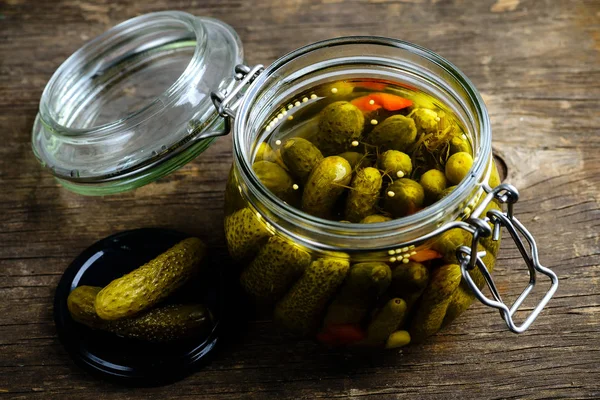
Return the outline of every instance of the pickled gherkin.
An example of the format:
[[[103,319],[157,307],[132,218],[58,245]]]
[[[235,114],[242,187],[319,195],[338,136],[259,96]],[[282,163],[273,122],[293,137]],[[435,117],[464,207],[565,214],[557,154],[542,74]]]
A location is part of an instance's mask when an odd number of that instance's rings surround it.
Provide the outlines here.
[[[92,328],[101,329],[106,324],[106,320],[101,319],[96,312],[95,305],[95,301],[97,294],[101,291],[102,287],[86,286],[80,286],[71,291],[67,299],[67,306],[71,316],[74,320],[87,326]]]
[[[411,145],[416,142],[417,133],[417,129],[413,119],[402,115],[396,115],[386,119],[372,130],[365,140],[370,144],[378,147],[380,151],[395,150],[404,152],[408,151]]]
[[[463,278],[460,284],[450,299],[443,322],[443,326],[447,325],[463,312],[473,303],[476,298],[473,292]],[[481,289],[485,283],[485,279],[480,270],[476,268],[468,272],[479,289]],[[487,252],[482,258],[482,260],[485,264],[488,271],[492,272],[495,264],[495,254]]]
[[[319,130],[316,139],[316,143],[324,155],[332,155],[341,153],[351,148],[352,142],[361,138],[364,124],[364,118],[363,114],[357,107],[346,101],[338,101],[327,106],[319,113]]]
[[[394,150],[388,150],[379,156],[378,161],[378,167],[388,176],[393,180],[399,178],[408,177],[412,172],[412,162],[410,157],[406,154],[400,151]]]
[[[445,189],[441,191],[438,197],[438,200],[440,200],[447,196],[454,190],[455,190],[456,186],[454,185],[455,186],[450,186]]]
[[[127,274],[113,281],[99,292],[95,301],[95,308],[98,315],[104,320],[115,320],[135,315],[154,306],[185,284],[191,277],[199,271],[199,265],[206,252],[206,246],[199,238],[192,238],[185,239],[147,263]]]
[[[131,320],[123,320],[115,321],[110,330],[117,334],[132,338],[154,342],[164,342],[197,336],[202,333],[207,334],[212,327],[211,316],[209,310],[204,306],[200,304],[169,304],[149,311]]]
[[[498,251],[500,244],[500,237],[498,240],[494,240],[493,235],[487,237],[483,237],[479,239],[479,243],[495,256]],[[492,200],[487,206],[482,213],[481,216],[487,216],[488,211],[493,210],[502,211],[502,209],[496,200]],[[493,233],[494,226],[490,221],[489,225]]]
[[[348,194],[346,202],[345,215],[347,220],[353,222],[358,222],[375,212],[382,184],[382,178],[380,172],[374,168],[368,167],[357,171],[351,183],[351,189]]]
[[[367,336],[364,343],[370,345],[383,345],[392,333],[398,329],[403,323],[406,316],[407,306],[405,301],[400,298],[393,298],[386,303],[374,316],[370,322],[367,329]]]
[[[456,252],[459,247],[464,246],[471,247],[472,236],[464,230],[459,228],[455,228],[444,232],[437,237],[432,244],[432,248],[440,253],[445,261],[449,263],[458,263],[457,255]]]
[[[316,332],[320,325],[325,308],[343,282],[349,269],[349,260],[334,258],[322,258],[312,262],[299,279],[277,304],[274,313],[274,319],[290,332],[299,336],[305,336]]]
[[[438,268],[432,272],[430,281],[423,294],[418,307],[412,320],[409,331],[411,337],[414,342],[421,342],[438,331],[441,327],[453,294],[458,287],[462,278],[460,266],[455,264],[449,264]]]
[[[268,143],[264,142],[259,145],[256,153],[254,161],[256,162],[261,161],[265,161],[272,162],[276,163],[283,168],[287,168],[283,161],[279,150],[274,150]]]
[[[461,152],[471,153],[471,147],[469,143],[464,139],[458,136],[455,136],[451,139],[450,144],[450,153],[452,154],[456,153]]]
[[[323,158],[321,151],[310,142],[307,140],[299,137],[289,139],[283,144],[282,151],[282,158],[292,174],[302,182],[305,182],[312,170]]]
[[[410,335],[408,331],[398,331],[391,333],[387,340],[385,347],[388,349],[396,348],[405,346],[409,344],[411,340]]]
[[[407,178],[403,178],[395,181],[388,187],[384,205],[385,209],[395,217],[398,218],[412,214],[418,211],[423,206],[425,194],[421,185],[415,181]]]
[[[409,115],[413,118],[418,129],[422,131],[427,133],[434,132],[438,129],[438,122],[440,119],[435,111],[425,108],[415,108]]]
[[[272,148],[268,143],[264,142],[259,145],[255,157],[255,162],[260,161],[266,161],[275,162],[276,158],[275,153]]]
[[[352,170],[356,170],[372,166],[371,160],[368,154],[364,154],[356,152],[349,151],[339,154],[339,156],[347,160],[351,166]]]
[[[403,298],[406,302],[409,309],[415,304],[425,289],[429,280],[429,270],[421,263],[411,261],[410,262],[398,265],[393,269],[392,278],[391,291],[393,295]]]
[[[456,185],[462,181],[466,177],[472,166],[473,162],[473,158],[469,153],[465,152],[459,152],[452,155],[448,160],[445,167],[445,173],[448,180],[452,184]]]
[[[440,197],[446,188],[447,184],[447,180],[444,173],[440,171],[435,169],[431,169],[423,174],[420,179],[420,183],[423,188],[425,195],[426,199],[433,203],[435,201]]]
[[[114,333],[120,336],[152,342],[165,342],[197,336],[203,334],[207,335],[212,327],[212,317],[210,311],[202,304],[172,304],[158,307],[132,317],[127,317],[117,320],[104,320],[97,315],[95,304],[98,295],[102,287],[80,286],[73,290],[69,295],[67,301],[69,311],[71,316],[74,320],[91,328],[98,329]]]
[[[321,217],[326,217],[331,215],[332,209],[335,203],[343,192],[345,188],[350,182],[352,178],[352,170],[349,163],[344,158],[337,156],[325,157],[319,164],[317,164],[309,176],[303,192],[302,201],[302,209],[310,214]]]
[[[339,292],[330,305],[324,321],[324,325],[339,324],[360,323],[365,317],[372,306],[379,296],[385,292],[390,285],[392,273],[388,265],[380,262],[366,262],[364,263],[354,264],[350,269],[347,277]]]
[[[294,181],[287,171],[277,164],[269,161],[259,161],[254,163],[252,167],[254,171],[261,183],[277,196],[286,202],[294,204],[297,197],[297,194],[294,188]]]
[[[237,211],[225,218],[225,230],[228,249],[231,256],[237,261],[241,261],[247,259],[255,254],[260,246],[265,243],[271,235],[262,221],[260,215],[252,209],[248,207]]]
[[[243,288],[258,299],[268,301],[273,301],[278,299],[283,296],[292,283],[301,275],[310,262],[311,258],[309,253],[303,249],[295,245],[288,240],[273,235],[260,250],[255,258],[242,273],[240,280]]]
[[[463,278],[459,286],[453,295],[447,310],[443,324],[447,325],[470,306],[475,299],[475,295]],[[500,242],[493,240],[492,236],[479,238],[478,254],[481,258],[489,272],[493,271]],[[481,289],[485,284],[485,279],[481,271],[477,267],[469,271],[469,273],[477,287]],[[491,201],[481,214],[485,216],[490,209],[501,209],[495,201]],[[463,238],[469,242],[464,244],[470,248],[472,236],[463,231]],[[489,228],[493,228],[492,223]]]

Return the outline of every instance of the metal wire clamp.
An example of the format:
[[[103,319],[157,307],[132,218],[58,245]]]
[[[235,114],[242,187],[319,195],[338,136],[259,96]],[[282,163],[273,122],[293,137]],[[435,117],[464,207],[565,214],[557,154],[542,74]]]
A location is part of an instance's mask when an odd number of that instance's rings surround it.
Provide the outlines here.
[[[241,92],[256,79],[256,78],[264,69],[263,65],[258,65],[251,67],[241,64],[235,67],[235,79],[240,82],[234,86],[229,92],[211,92],[211,98],[213,103],[217,109],[220,116],[225,117],[226,119],[235,117],[235,111],[242,100]]]
[[[463,278],[478,299],[484,304],[499,310],[509,329],[516,333],[523,333],[538,316],[558,288],[558,278],[554,272],[540,264],[537,245],[533,237],[525,227],[513,214],[513,206],[518,200],[518,190],[510,184],[502,184],[493,189],[484,185],[487,195],[481,203],[473,212],[466,222],[474,228],[473,237],[471,247],[462,246],[457,249],[457,257],[460,263]],[[510,308],[504,303],[490,274],[481,258],[477,252],[480,237],[488,237],[492,234],[492,240],[499,240],[500,230],[503,226],[507,229],[520,252],[529,270],[529,284]],[[541,300],[521,325],[517,325],[512,318],[536,284],[536,276],[538,272],[549,277],[551,281],[550,288]],[[474,268],[478,268],[484,277],[492,295],[493,299],[486,297],[475,283],[468,272]],[[492,200],[507,204],[507,213],[492,208],[486,215],[481,217],[482,213]],[[489,226],[488,222],[493,224],[493,229]],[[525,242],[520,236],[524,236]]]
[[[218,112],[216,119],[222,123],[217,124],[216,128],[208,128],[215,123],[215,119],[208,121],[203,125],[197,124],[193,120],[191,124],[193,129],[199,133],[194,138],[194,140],[202,140],[227,135],[231,130],[232,120],[235,116],[235,111],[241,102],[243,97],[243,93],[246,87],[251,84],[254,80],[265,68],[261,65],[257,65],[251,68],[242,64],[235,66],[235,81],[239,82],[234,85],[230,88],[224,89],[223,91],[211,92],[211,99]]]

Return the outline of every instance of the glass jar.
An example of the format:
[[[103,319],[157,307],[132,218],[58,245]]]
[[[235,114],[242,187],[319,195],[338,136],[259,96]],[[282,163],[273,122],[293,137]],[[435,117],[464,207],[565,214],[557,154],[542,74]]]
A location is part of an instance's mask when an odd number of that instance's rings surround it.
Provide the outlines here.
[[[242,52],[236,33],[222,22],[178,12],[162,12],[141,16],[120,24],[80,49],[58,69],[43,93],[33,135],[35,156],[69,189],[85,194],[108,194],[141,186],[178,168],[207,148],[215,137],[233,131],[234,159],[226,189],[225,235],[230,253],[242,266],[241,283],[261,307],[274,311],[275,320],[297,336],[310,336],[332,345],[398,346],[429,337],[464,311],[475,298],[499,310],[511,330],[518,333],[527,329],[557,289],[556,274],[539,264],[535,241],[512,213],[519,194],[513,186],[501,184],[492,158],[490,122],[483,101],[469,80],[455,66],[428,50],[399,40],[371,37],[346,37],[312,44],[282,57],[265,69],[260,65],[253,68],[240,64]],[[472,143],[474,166],[453,192],[426,209],[401,219],[371,224],[340,223],[314,217],[281,201],[262,185],[252,169],[252,161],[266,135],[265,123],[274,111],[298,100],[296,96],[317,85],[357,78],[390,81],[430,95],[455,113]],[[503,303],[490,275],[498,251],[501,227],[506,227],[521,252],[530,272],[530,283],[510,309]],[[522,324],[516,325],[512,317],[535,284],[537,272],[550,276],[551,288]],[[480,291],[486,283],[492,294],[491,300]]]
[[[313,335],[330,344],[383,345],[394,347],[406,341],[409,333],[413,341],[421,341],[452,321],[470,305],[484,284],[494,266],[500,238],[491,236],[494,224],[501,225],[492,212],[502,213],[500,203],[513,201],[514,189],[500,183],[498,172],[492,158],[490,122],[483,101],[468,79],[451,64],[429,51],[407,43],[390,39],[367,37],[348,37],[317,43],[295,51],[275,62],[257,77],[245,95],[235,117],[234,136],[234,164],[227,184],[225,229],[230,254],[243,265],[241,284],[260,304],[273,307],[275,320],[297,335]],[[358,78],[392,82],[433,96],[458,116],[473,144],[474,164],[469,174],[448,196],[412,216],[374,224],[348,224],[314,217],[283,202],[261,184],[251,168],[254,157],[267,132],[264,121],[277,109],[300,100],[296,96],[318,85]],[[478,255],[476,261],[487,268],[468,268],[472,248]],[[422,262],[426,253],[432,250],[443,258]]]

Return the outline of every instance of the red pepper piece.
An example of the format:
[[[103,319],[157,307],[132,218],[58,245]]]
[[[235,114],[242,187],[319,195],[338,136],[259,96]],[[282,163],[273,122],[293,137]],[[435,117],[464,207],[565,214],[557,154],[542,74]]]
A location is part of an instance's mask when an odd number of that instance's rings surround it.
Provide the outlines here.
[[[385,83],[374,81],[366,81],[362,82],[358,82],[356,86],[370,89],[376,91],[382,91],[386,89],[388,85]]]
[[[411,100],[395,95],[387,93],[374,93],[370,95],[376,104],[380,104],[383,108],[389,111],[396,111],[410,106],[414,103]]]
[[[328,332],[324,331],[317,334],[316,339],[320,342],[327,345],[331,346],[335,346],[337,344],[335,336]]]
[[[352,104],[359,108],[361,111],[366,112],[374,111],[382,107],[381,106],[375,102],[372,105],[370,102],[371,100],[375,101],[371,97],[371,95],[369,95],[365,96],[359,97],[351,101],[351,105]]]
[[[396,111],[410,106],[414,103],[411,100],[395,95],[387,93],[371,93],[371,94],[357,98],[350,102],[364,112],[374,111],[382,107],[386,110],[391,111]]]
[[[350,345],[362,340],[366,337],[365,333],[359,326],[351,324],[334,324],[326,327],[324,331],[320,332],[317,336],[317,340],[325,344],[336,346]]]

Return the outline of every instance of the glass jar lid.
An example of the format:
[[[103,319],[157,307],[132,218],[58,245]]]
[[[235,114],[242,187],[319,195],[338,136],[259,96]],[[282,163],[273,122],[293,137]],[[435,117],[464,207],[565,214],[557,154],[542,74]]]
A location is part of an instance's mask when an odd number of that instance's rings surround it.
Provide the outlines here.
[[[34,153],[43,165],[51,171],[66,188],[82,194],[100,195],[126,191],[149,183],[184,165],[210,146],[216,136],[226,133],[228,128],[211,101],[210,92],[228,90],[234,83],[234,67],[243,61],[242,43],[234,30],[221,21],[176,11],[146,14],[123,22],[86,44],[67,59],[52,76],[41,97],[39,111],[32,131],[32,142]]]

